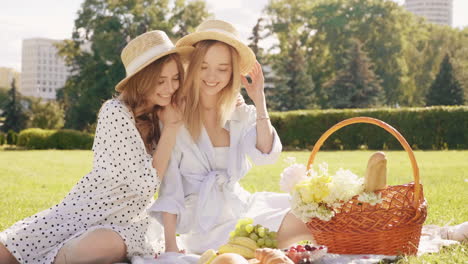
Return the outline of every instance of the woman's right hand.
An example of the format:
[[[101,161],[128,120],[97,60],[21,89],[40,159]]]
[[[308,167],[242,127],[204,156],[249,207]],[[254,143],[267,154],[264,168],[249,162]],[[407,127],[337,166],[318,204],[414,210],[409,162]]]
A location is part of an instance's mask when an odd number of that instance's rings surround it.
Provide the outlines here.
[[[166,244],[165,252],[175,252],[184,254],[186,253],[184,249],[182,249],[182,250],[178,248],[177,244],[172,245],[168,245]]]
[[[182,124],[182,114],[180,110],[175,105],[171,104],[170,104],[161,109],[158,113],[159,118],[162,122],[164,126],[178,126]]]

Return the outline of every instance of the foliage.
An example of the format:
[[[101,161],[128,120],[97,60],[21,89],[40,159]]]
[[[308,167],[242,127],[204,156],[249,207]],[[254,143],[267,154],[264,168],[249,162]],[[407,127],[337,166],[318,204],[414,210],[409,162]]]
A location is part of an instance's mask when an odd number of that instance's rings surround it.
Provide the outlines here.
[[[18,140],[18,133],[17,133],[13,130],[9,129],[11,130],[8,130],[6,137],[6,143],[9,145],[16,145]]]
[[[28,127],[32,127],[46,129],[59,129],[63,127],[64,123],[64,111],[57,102],[53,101],[44,102],[40,99],[32,99],[30,107],[30,118],[29,122]]]
[[[18,137],[18,146],[25,147],[29,149],[91,149],[93,142],[93,135],[79,131],[66,129],[67,130],[48,130],[36,128],[31,128],[21,131]]]
[[[331,108],[367,108],[382,105],[383,91],[380,85],[380,81],[374,73],[372,69],[373,66],[365,52],[361,50],[362,46],[359,40],[352,39],[350,42],[350,47],[348,53],[345,55],[346,59],[344,67],[338,71],[336,77],[324,85],[328,95],[328,103]]]
[[[54,132],[54,130],[45,130],[38,128],[30,128],[24,130],[20,132],[18,138],[18,143],[17,141],[18,146],[25,147],[29,149],[47,149],[49,148],[49,144],[48,139]]]
[[[266,8],[266,12],[271,23],[267,26],[271,34],[277,37],[279,44],[276,48],[278,53],[270,55],[271,64],[274,74],[274,87],[269,95],[268,101],[270,108],[280,111],[311,108],[315,106],[314,93],[314,83],[311,75],[307,72],[308,62],[308,55],[311,50],[306,43],[309,33],[304,27],[305,19],[303,15],[310,7],[309,1],[301,0],[272,0]]]
[[[204,19],[209,16],[204,1],[197,0],[187,3],[183,0],[175,0],[173,8],[170,0],[164,0],[156,2],[148,0],[123,1],[105,0],[86,0],[79,11],[75,24],[72,40],[66,41],[59,47],[60,53],[65,59],[72,72],[65,85],[57,94],[59,101],[64,105],[65,115],[65,128],[83,129],[96,122],[96,114],[104,101],[112,97],[115,85],[125,77],[125,70],[120,59],[120,52],[128,41],[147,31],[156,29],[165,31],[172,38],[179,37],[195,27]]]
[[[307,95],[313,95],[312,104],[308,108],[317,104],[324,108],[329,107],[326,84],[332,81],[347,64],[348,43],[350,39],[357,39],[363,44],[363,48],[374,65],[373,71],[380,80],[384,92],[384,104],[388,106],[424,106],[426,94],[438,71],[440,63],[447,52],[452,56],[455,73],[466,93],[468,89],[468,28],[461,30],[430,23],[406,10],[393,1],[377,0],[270,0],[266,10],[267,31],[280,43],[267,55],[271,60],[271,65],[281,65],[282,60],[286,60],[293,65],[301,65],[297,69],[291,68],[284,70],[279,67],[273,70],[283,78],[293,79],[298,70],[310,77],[315,85],[313,91]],[[309,89],[311,84],[297,83],[296,84],[305,87],[285,87],[291,94],[295,90]],[[297,46],[306,51],[296,58],[290,55],[296,52]],[[296,45],[286,45],[295,41],[300,43]]]
[[[314,110],[302,111],[294,111],[279,113],[271,113],[272,123],[278,133],[285,148],[311,148],[323,133],[338,122],[351,117],[366,116],[379,119],[389,124],[397,129],[414,149],[434,150],[445,149],[468,149],[468,106],[450,107],[444,107],[416,108],[407,108],[393,109],[389,108],[375,109]],[[401,149],[399,142],[391,135],[381,128],[367,124],[356,124],[346,127],[333,134],[323,145],[322,149],[358,149],[362,148],[375,149]]]
[[[5,144],[6,142],[6,137],[4,133],[0,132],[0,146]]]
[[[449,55],[447,54],[441,64],[440,70],[427,95],[426,104],[430,106],[433,105],[463,105],[464,99],[464,92],[459,82],[455,76]]]
[[[18,132],[22,129],[26,127],[26,122],[28,118],[26,114],[23,106],[21,103],[21,97],[16,88],[15,78],[13,79],[11,84],[11,88],[8,93],[8,100],[3,110],[1,117],[5,117],[5,119],[1,130],[5,132],[11,130]]]
[[[0,87],[0,109],[3,109],[6,105],[8,101],[8,89],[6,88]]]

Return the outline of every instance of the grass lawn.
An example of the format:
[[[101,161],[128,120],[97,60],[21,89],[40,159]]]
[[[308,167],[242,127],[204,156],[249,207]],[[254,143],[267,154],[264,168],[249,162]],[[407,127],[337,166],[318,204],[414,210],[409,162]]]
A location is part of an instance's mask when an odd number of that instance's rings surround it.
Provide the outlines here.
[[[0,230],[4,230],[16,221],[47,208],[59,202],[67,193],[75,183],[92,168],[92,151],[4,151],[0,150]],[[468,220],[468,210],[466,204],[468,197],[468,151],[417,151],[415,155],[420,169],[421,180],[424,185],[424,193],[429,205],[429,210],[426,224],[444,225],[449,224],[458,224]],[[288,165],[282,160],[288,156],[296,157],[297,161],[306,164],[309,152],[284,152],[280,161],[276,165],[254,167],[241,183],[248,191],[279,191],[278,183],[281,171]],[[340,167],[349,169],[359,175],[363,175],[371,151],[340,151],[328,152],[324,151],[318,154],[316,163],[327,162],[332,173]],[[388,151],[388,184],[400,184],[412,181],[412,172],[407,154],[402,151]],[[460,246],[451,247],[438,254],[428,255],[418,258],[406,258],[401,261],[407,263],[468,263],[468,247],[466,243]]]

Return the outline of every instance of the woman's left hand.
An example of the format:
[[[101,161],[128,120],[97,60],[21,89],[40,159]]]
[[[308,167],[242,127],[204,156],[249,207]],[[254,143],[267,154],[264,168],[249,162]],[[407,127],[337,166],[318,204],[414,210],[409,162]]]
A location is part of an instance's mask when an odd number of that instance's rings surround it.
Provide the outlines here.
[[[249,75],[252,81],[250,84],[245,76],[241,76],[241,81],[244,86],[246,89],[248,96],[251,98],[255,105],[258,105],[259,103],[263,103],[265,99],[264,88],[264,77],[263,73],[262,68],[258,61],[257,60],[251,72],[250,71],[248,75]]]

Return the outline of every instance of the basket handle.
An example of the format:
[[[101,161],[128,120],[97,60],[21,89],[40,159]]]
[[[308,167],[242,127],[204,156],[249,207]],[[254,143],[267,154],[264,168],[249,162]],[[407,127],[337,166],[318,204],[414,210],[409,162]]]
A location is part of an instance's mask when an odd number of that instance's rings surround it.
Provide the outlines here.
[[[413,204],[414,208],[418,208],[423,199],[422,197],[419,174],[419,170],[413,151],[410,146],[407,142],[405,138],[394,128],[388,124],[380,120],[368,117],[354,117],[342,121],[336,124],[329,129],[319,138],[317,142],[314,146],[308,161],[307,168],[310,168],[314,161],[316,155],[326,139],[332,134],[343,127],[353,124],[360,123],[364,123],[373,124],[385,129],[388,132],[394,136],[400,143],[408,154],[411,164],[413,170],[413,174],[415,185],[415,190],[414,197],[419,197],[419,199],[414,199]]]

